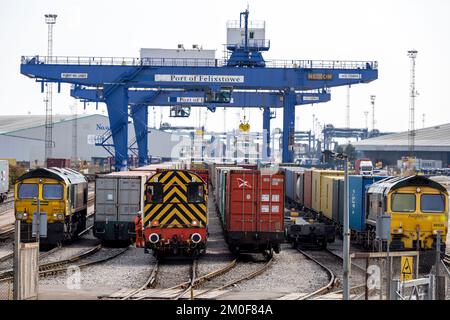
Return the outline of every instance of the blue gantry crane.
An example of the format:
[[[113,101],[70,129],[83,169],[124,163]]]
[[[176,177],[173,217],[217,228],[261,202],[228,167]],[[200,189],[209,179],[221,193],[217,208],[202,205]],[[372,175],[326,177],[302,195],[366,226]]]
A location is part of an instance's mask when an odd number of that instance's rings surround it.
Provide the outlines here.
[[[259,93],[251,92],[240,92],[234,91],[228,95],[224,95],[221,99],[211,99],[207,92],[199,90],[179,90],[160,89],[156,90],[128,90],[128,102],[130,106],[130,115],[133,120],[138,151],[139,164],[143,165],[147,164],[148,158],[148,126],[146,120],[148,117],[148,106],[170,107],[176,117],[182,117],[185,115],[179,115],[180,110],[186,114],[190,114],[190,107],[205,107],[213,113],[219,107],[259,108],[263,109],[263,114],[264,120],[268,122],[264,127],[265,132],[263,145],[270,146],[270,108],[283,108],[283,93],[277,92],[263,92]],[[331,95],[328,90],[321,89],[313,91],[297,93],[296,98],[296,105],[303,105],[327,102],[331,100]],[[71,96],[81,100],[83,102],[105,102],[103,91],[102,89],[96,89],[86,88],[76,85],[71,90]],[[103,146],[109,153],[111,145],[108,141],[111,135],[110,133],[105,135],[101,142],[96,145]],[[266,157],[270,156],[270,149],[268,146],[264,154]]]
[[[130,91],[143,89],[202,90],[212,97],[221,96],[224,92],[245,91],[260,94],[262,89],[281,93],[282,97],[283,119],[282,162],[292,162],[293,140],[295,124],[295,107],[298,103],[297,96],[300,91],[314,90],[370,82],[378,78],[377,62],[373,61],[300,60],[264,60],[261,53],[270,49],[270,42],[265,39],[252,38],[249,33],[248,21],[249,11],[241,12],[238,29],[243,31],[243,39],[227,44],[230,55],[227,59],[126,58],[35,56],[23,56],[21,62],[21,73],[32,78],[41,83],[42,92],[45,82],[57,83],[59,92],[62,82],[92,88],[101,88],[104,101],[107,106],[116,163],[116,168],[120,169],[127,166],[128,142],[127,128],[128,124],[128,110]],[[270,127],[270,111],[263,114],[263,126],[265,130]],[[141,117],[145,111],[141,111],[140,119],[144,119],[141,130],[146,129],[146,119]]]

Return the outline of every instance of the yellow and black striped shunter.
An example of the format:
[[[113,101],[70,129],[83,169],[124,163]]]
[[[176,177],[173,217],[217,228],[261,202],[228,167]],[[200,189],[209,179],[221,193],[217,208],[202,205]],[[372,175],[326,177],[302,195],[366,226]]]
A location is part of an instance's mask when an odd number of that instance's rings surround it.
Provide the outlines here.
[[[198,174],[185,170],[177,170],[166,169],[160,170],[146,181],[144,198],[145,204],[143,222],[145,245],[145,251],[152,249],[155,255],[160,256],[164,254],[179,254],[196,255],[205,253],[207,237],[207,183]]]
[[[56,245],[65,240],[70,240],[77,237],[78,234],[86,228],[86,223],[88,192],[88,183],[85,176],[71,169],[65,168],[41,168],[30,171],[19,177],[15,185],[15,215],[16,219],[21,220],[21,241],[26,242],[35,241],[37,224],[38,199],[40,208],[40,240],[42,244]],[[41,236],[46,233],[46,237]]]
[[[381,215],[389,215],[391,219],[390,231],[391,235],[390,246],[392,250],[436,250],[437,233],[440,232],[441,236],[441,252],[445,252],[445,240],[447,235],[448,211],[448,192],[442,185],[432,180],[420,175],[406,177],[396,177],[385,179],[371,185],[367,191],[366,196],[366,212],[368,213],[367,222],[368,226],[371,226],[374,234],[377,218]],[[375,234],[370,238],[375,239]]]

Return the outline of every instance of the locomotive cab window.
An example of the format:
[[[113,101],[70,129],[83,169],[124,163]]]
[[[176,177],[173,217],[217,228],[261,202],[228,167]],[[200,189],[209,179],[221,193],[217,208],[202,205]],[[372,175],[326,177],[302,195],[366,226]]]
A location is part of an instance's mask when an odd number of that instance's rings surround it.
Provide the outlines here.
[[[19,198],[22,199],[33,199],[37,197],[38,197],[38,185],[36,184],[21,184],[20,183],[18,192],[19,194]]]
[[[415,212],[416,208],[416,198],[415,194],[407,193],[394,193],[391,197],[391,207],[392,211],[397,212]]]
[[[43,187],[43,197],[44,199],[53,200],[59,200],[63,198],[63,186],[59,184],[44,184]]]
[[[163,184],[161,183],[150,183],[152,184],[148,184],[146,191],[146,202],[149,203],[162,203],[163,201]]]
[[[199,203],[204,202],[204,185],[201,183],[189,183],[187,187],[187,194],[188,192],[187,198],[188,202],[193,203]]]
[[[440,213],[444,212],[445,208],[445,198],[443,195],[439,194],[422,194],[420,203],[421,205],[421,210],[422,212],[433,213]]]

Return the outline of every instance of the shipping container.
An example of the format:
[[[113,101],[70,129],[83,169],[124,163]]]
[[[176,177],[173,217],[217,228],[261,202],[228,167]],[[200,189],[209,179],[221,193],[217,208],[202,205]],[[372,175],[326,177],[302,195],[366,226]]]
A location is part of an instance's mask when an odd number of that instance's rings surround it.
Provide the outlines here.
[[[311,209],[312,209],[312,176],[313,170],[305,170],[304,173],[304,180],[303,197],[304,207]]]
[[[301,205],[304,205],[304,171],[300,172],[298,172],[296,173],[297,177],[295,183],[295,202],[296,202]]]
[[[360,232],[365,230],[365,193],[367,188],[373,183],[386,178],[385,176],[371,176],[351,175],[348,182],[349,188],[349,223],[350,229]]]
[[[227,178],[230,170],[246,170],[242,168],[233,166],[235,167],[217,167],[215,171],[216,171],[215,177],[216,181],[214,182],[215,188],[214,193],[216,201],[216,205],[221,219],[222,224],[225,228],[226,223],[225,218],[226,198],[226,194],[227,190],[226,188]]]
[[[226,226],[225,230],[227,243],[232,251],[237,251],[260,252],[273,249],[279,253],[280,245],[284,240],[284,175],[280,173],[262,172],[258,170],[230,170],[227,180],[226,197],[226,210],[225,214]]]
[[[318,213],[323,211],[321,207],[321,198],[326,196],[326,191],[323,187],[323,180],[325,176],[341,176],[345,173],[343,171],[327,170],[314,170],[312,176],[312,209]]]
[[[321,203],[320,207],[321,211],[328,219],[332,220],[333,218],[333,188],[334,184],[333,183],[336,177],[332,176],[323,176],[322,179],[321,184],[321,188],[323,189],[320,201],[321,201]]]
[[[301,186],[299,183],[299,176],[302,175],[305,169],[300,167],[281,167],[285,174],[285,194],[287,199],[294,202],[298,202],[300,197],[300,192],[299,187]],[[303,195],[303,191],[301,191],[301,196]]]
[[[204,182],[208,185],[209,177],[209,173],[207,169],[192,169],[194,168],[187,170],[190,172],[192,172],[200,176],[200,178],[202,178]]]
[[[0,160],[0,203],[4,202],[7,198],[7,197],[9,190],[9,164],[8,160]]]
[[[71,163],[70,159],[58,158],[47,158],[47,167],[49,168],[53,167],[62,168],[70,168],[71,164]]]
[[[130,240],[135,237],[135,228],[134,219],[139,211],[143,212],[144,208],[144,188],[145,182],[157,171],[124,171],[97,176],[95,184],[95,207],[94,236],[105,241],[119,241]]]
[[[225,167],[226,168],[243,168],[247,169],[256,170],[258,166],[250,164],[245,164],[225,163],[208,163],[209,177],[214,189],[216,186],[215,182],[216,180],[216,172],[217,168]]]
[[[332,210],[332,220],[339,224],[343,225],[343,213],[344,191],[344,177],[334,177],[333,182],[333,187]]]

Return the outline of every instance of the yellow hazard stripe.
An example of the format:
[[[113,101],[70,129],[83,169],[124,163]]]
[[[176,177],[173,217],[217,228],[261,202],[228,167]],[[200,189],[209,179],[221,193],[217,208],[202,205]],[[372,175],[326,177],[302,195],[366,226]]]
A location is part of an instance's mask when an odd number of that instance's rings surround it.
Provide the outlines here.
[[[164,197],[165,199],[169,199],[175,192],[181,199],[182,200],[186,202],[187,200],[187,198],[186,191],[182,190],[177,186],[174,186],[172,190],[166,195]]]
[[[192,180],[188,178],[184,172],[180,171],[177,172],[177,173],[180,177],[180,178],[184,180],[184,183],[190,183],[191,181]]]

